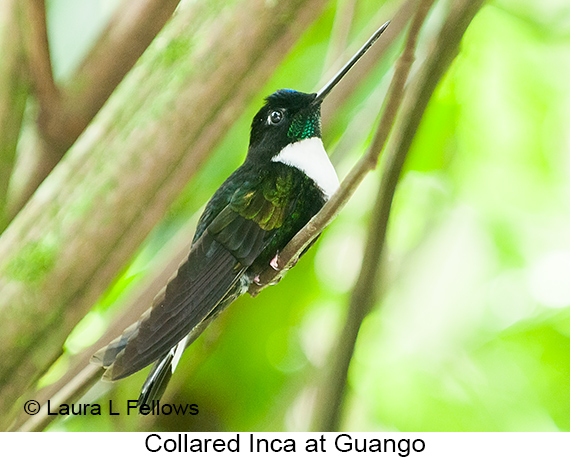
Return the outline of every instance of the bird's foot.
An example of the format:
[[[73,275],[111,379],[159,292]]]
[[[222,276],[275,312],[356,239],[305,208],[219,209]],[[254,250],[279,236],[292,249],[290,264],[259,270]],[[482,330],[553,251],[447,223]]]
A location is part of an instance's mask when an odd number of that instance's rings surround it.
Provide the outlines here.
[[[281,271],[281,269],[278,263],[279,255],[279,253],[277,253],[274,258],[270,261],[270,266],[276,271]]]

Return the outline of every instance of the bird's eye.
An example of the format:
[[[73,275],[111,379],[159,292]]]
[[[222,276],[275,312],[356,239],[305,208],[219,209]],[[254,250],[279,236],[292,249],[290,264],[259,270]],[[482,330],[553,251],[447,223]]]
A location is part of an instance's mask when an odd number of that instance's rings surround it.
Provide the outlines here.
[[[281,122],[283,118],[283,114],[281,111],[277,110],[272,110],[274,111],[271,111],[268,117],[268,123],[271,124],[275,125]]]

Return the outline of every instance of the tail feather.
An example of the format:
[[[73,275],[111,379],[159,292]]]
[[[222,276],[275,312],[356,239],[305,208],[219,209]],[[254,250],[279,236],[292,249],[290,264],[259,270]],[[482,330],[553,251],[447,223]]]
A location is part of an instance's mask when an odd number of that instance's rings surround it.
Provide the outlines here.
[[[194,245],[187,259],[180,267],[168,284],[155,299],[152,306],[137,323],[130,327],[120,336],[92,357],[92,362],[107,369],[102,379],[113,381],[126,377],[152,363],[163,359],[190,333],[206,319],[226,296],[233,294],[246,268],[237,261],[231,252],[213,238],[206,232]]]
[[[233,295],[228,296],[218,304],[218,306],[179,343],[165,356],[155,363],[143,385],[139,397],[137,405],[139,409],[143,405],[151,405],[153,401],[157,401],[161,399],[172,376],[185,349],[192,344],[218,315],[229,306],[229,305],[237,296],[242,294],[247,289],[249,282],[243,277],[239,286]]]
[[[184,351],[189,344],[190,334],[173,348],[170,351],[167,355],[155,363],[142,387],[137,406],[148,405],[154,401],[160,399],[164,393],[169,382],[177,366]]]
[[[151,310],[149,309],[141,316],[140,320],[136,322],[126,329],[122,334],[91,356],[91,363],[99,365],[105,368],[109,368],[114,362],[118,356],[125,348],[130,340],[134,339],[138,334],[141,322],[147,319],[150,314]],[[111,371],[106,371],[103,376],[104,380],[112,381]]]
[[[162,397],[171,378],[174,370],[172,363],[173,359],[172,351],[161,360],[155,362],[151,371],[142,387],[140,395],[138,399],[137,407],[140,409],[143,405],[150,405],[153,401],[158,400]]]

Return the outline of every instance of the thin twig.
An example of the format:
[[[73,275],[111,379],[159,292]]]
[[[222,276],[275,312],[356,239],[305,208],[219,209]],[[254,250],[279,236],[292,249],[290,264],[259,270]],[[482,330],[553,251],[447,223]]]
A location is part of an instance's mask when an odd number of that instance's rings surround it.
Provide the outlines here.
[[[254,296],[267,286],[276,282],[294,265],[300,254],[332,221],[347,202],[368,173],[376,167],[378,159],[383,149],[394,122],[403,97],[404,88],[412,64],[417,37],[427,11],[434,0],[423,0],[413,23],[410,29],[404,50],[397,63],[395,72],[382,109],[383,113],[371,146],[343,180],[340,187],[326,204],[286,246],[278,258],[278,270],[269,269],[261,275],[258,282],[251,285],[248,292]],[[427,4],[427,10],[423,7]]]
[[[323,384],[318,404],[315,427],[322,431],[333,431],[339,429],[348,371],[360,326],[376,302],[379,271],[393,196],[407,155],[428,103],[438,83],[450,66],[458,51],[460,41],[468,25],[482,5],[485,0],[459,0],[454,5],[439,35],[435,46],[420,72],[405,102],[401,118],[402,124],[395,134],[394,145],[387,154],[384,172],[370,222],[361,270],[353,291],[345,324],[339,335],[338,345],[332,353],[334,359],[330,365],[330,372]]]

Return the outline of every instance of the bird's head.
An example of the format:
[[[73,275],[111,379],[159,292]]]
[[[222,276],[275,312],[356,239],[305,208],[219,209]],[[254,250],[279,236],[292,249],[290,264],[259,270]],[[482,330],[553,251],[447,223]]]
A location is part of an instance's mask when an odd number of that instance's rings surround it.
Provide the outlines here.
[[[248,158],[263,161],[270,161],[286,147],[291,144],[316,137],[321,138],[321,105],[324,99],[357,61],[362,57],[388,26],[389,22],[387,22],[375,32],[372,36],[360,49],[341,69],[337,74],[316,93],[305,93],[287,89],[278,90],[266,98],[266,102],[254,117],[251,127],[250,142]]]
[[[317,100],[317,93],[310,94],[287,89],[277,91],[266,98],[266,102],[254,117],[251,128],[250,141],[250,154],[254,154],[261,159],[270,160],[289,144],[315,137],[321,137],[321,100]]]

